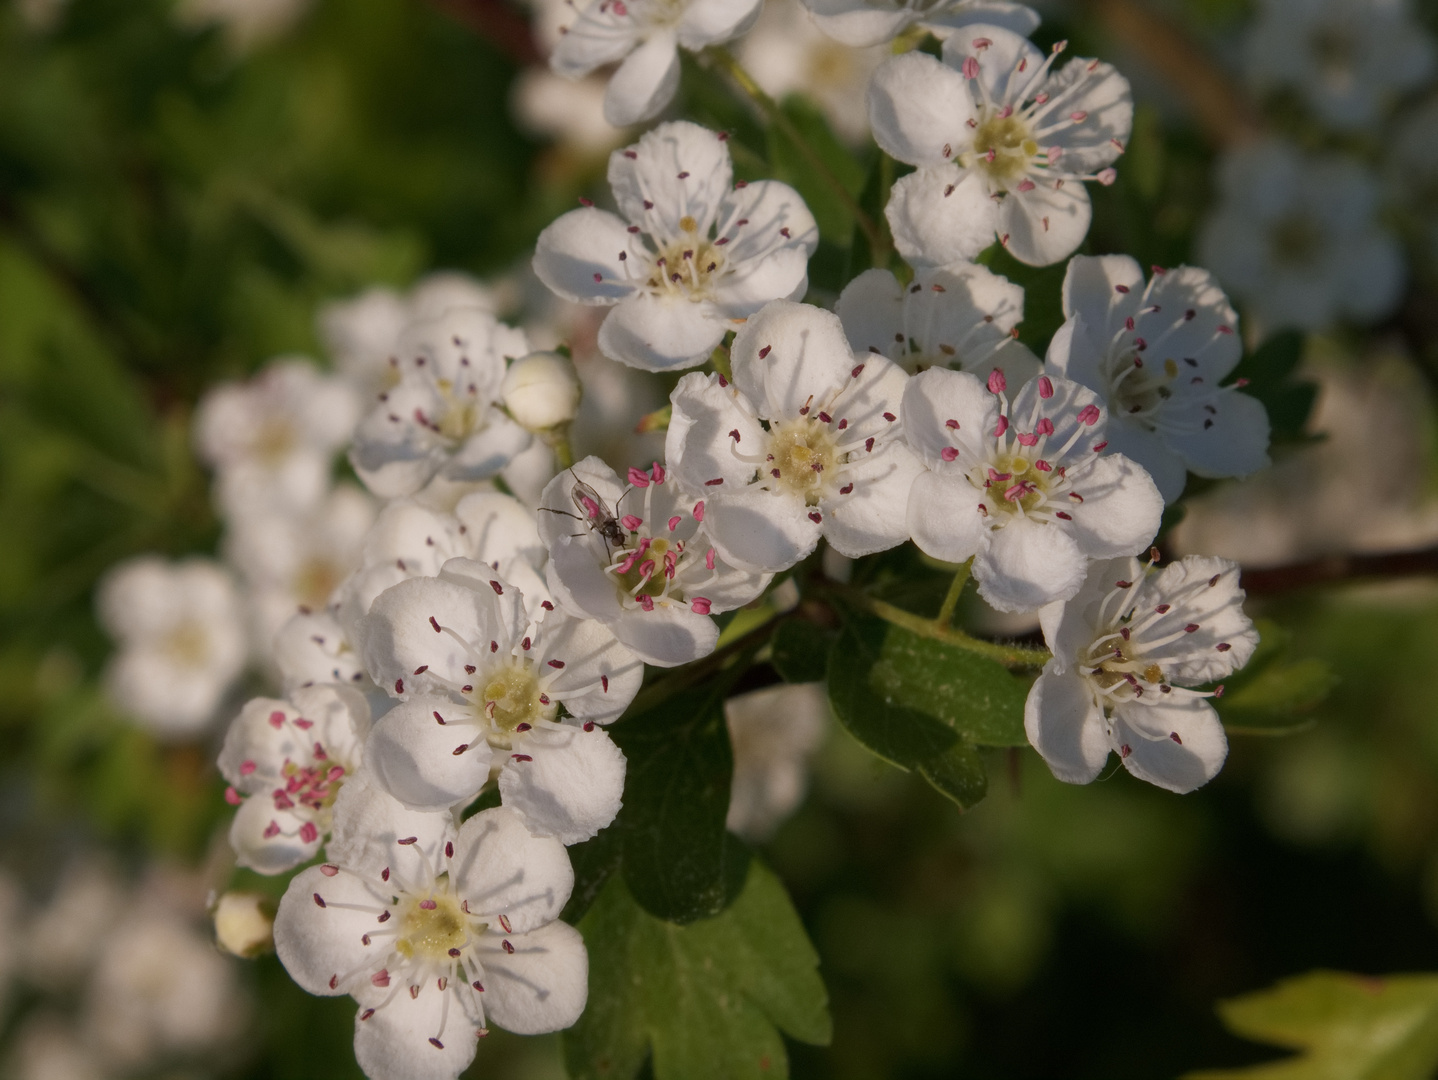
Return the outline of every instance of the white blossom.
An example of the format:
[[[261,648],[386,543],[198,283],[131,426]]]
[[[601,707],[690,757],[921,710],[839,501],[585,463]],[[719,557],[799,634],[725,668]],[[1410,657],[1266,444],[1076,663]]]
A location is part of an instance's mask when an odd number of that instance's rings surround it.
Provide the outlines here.
[[[369,696],[373,689],[357,651],[332,610],[296,612],[278,631],[274,640],[274,657],[285,694],[308,685],[331,683],[349,686]]]
[[[851,48],[815,25],[823,20],[812,16],[800,0],[768,0],[754,29],[735,46],[736,56],[758,85],[772,97],[779,101],[797,92],[820,108],[834,133],[852,145],[868,143],[869,129],[865,102],[868,84],[875,68],[891,52],[880,43]]]
[[[918,268],[907,288],[887,269],[867,269],[845,287],[835,307],[854,352],[882,353],[912,374],[935,366],[969,371],[984,377],[995,368],[1002,370],[1009,382],[1020,385],[1039,372],[1039,360],[1015,335],[1024,310],[1024,290],[979,264],[961,262],[945,268]]]
[[[273,950],[273,926],[275,907],[273,899],[262,893],[228,890],[216,900],[212,914],[217,944],[225,951],[241,958],[252,959]]]
[[[1110,64],[1077,58],[1058,71],[1051,70],[1063,46],[1056,46],[1047,58],[1024,37],[995,25],[970,25],[945,40],[941,61],[917,51],[891,58],[879,68],[870,87],[869,110],[874,136],[882,150],[918,169],[895,183],[886,210],[898,251],[914,265],[942,265],[973,257],[997,239],[1020,261],[1038,266],[1056,262],[1073,252],[1087,233],[1092,212],[1084,181],[1113,182],[1112,164],[1124,149],[1131,130],[1133,106],[1128,83]]]
[[[719,629],[711,617],[754,600],[767,586],[772,575],[737,569],[717,555],[705,526],[705,501],[679,485],[671,473],[657,463],[647,472],[631,467],[626,484],[600,460],[591,456],[555,478],[545,490],[540,511],[540,533],[549,547],[548,582],[558,603],[577,616],[598,620],[642,659],[658,666],[672,666],[697,659],[714,650]]]
[[[654,119],[672,99],[678,87],[680,71],[679,46],[693,53],[744,34],[758,17],[763,0],[581,0],[575,7],[579,15],[563,32],[550,55],[550,64],[557,73],[570,78],[579,78],[604,65],[621,62],[608,83],[604,101],[604,116],[614,127],[625,127]]]
[[[238,808],[229,832],[238,863],[265,875],[283,873],[314,857],[329,831],[334,799],[347,778],[358,768],[372,713],[364,697],[349,687],[327,684],[294,690],[289,701],[263,697],[250,700],[231,724],[217,763],[229,785],[225,799]]]
[[[1207,699],[1215,694],[1187,688],[1220,680],[1247,662],[1259,639],[1243,609],[1237,564],[1211,557],[1189,556],[1156,572],[1133,557],[1094,563],[1080,591],[1065,603],[1051,605],[1040,612],[1045,638],[1054,654],[1030,692],[1024,716],[1028,738],[1060,780],[1084,784],[1096,779],[1111,751],[1119,754],[1124,766],[1136,777],[1178,793],[1190,792],[1214,778],[1227,755],[1227,741],[1219,718]]]
[[[706,531],[721,558],[741,569],[773,573],[791,566],[814,550],[821,535],[842,554],[854,557],[894,547],[909,537],[904,512],[910,483],[923,468],[902,440],[901,401],[908,376],[897,364],[880,355],[855,356],[836,315],[807,305],[776,300],[750,319],[736,337],[731,352],[733,384],[720,376],[686,375],[672,393],[673,415],[667,435],[666,455],[679,484],[704,497]]]
[[[246,383],[222,383],[207,392],[198,405],[193,436],[199,457],[216,470],[216,499],[225,516],[234,519],[255,513],[300,512],[314,507],[329,489],[334,457],[352,436],[361,408],[357,394],[344,379],[322,373],[305,360],[285,359],[275,361]]]
[[[361,479],[375,494],[389,498],[414,494],[437,475],[450,480],[473,481],[494,476],[531,443],[532,436],[502,412],[497,403],[505,373],[505,359],[522,356],[530,351],[523,332],[506,326],[487,313],[475,308],[452,308],[438,318],[410,325],[400,338],[391,361],[400,376],[393,386],[379,394],[379,402],[358,426],[349,457]]]
[[[365,395],[378,393],[398,382],[399,371],[390,363],[403,332],[411,324],[436,319],[457,308],[472,308],[493,314],[499,310],[500,300],[493,290],[465,274],[452,271],[439,271],[422,278],[407,295],[387,287],[376,286],[348,299],[330,302],[320,309],[316,328],[338,370]]]
[[[1285,142],[1269,140],[1231,151],[1219,164],[1220,202],[1201,228],[1198,240],[1199,256],[1267,333],[1285,327],[1317,331],[1340,319],[1372,322],[1390,312],[1401,297],[1405,274],[1400,247],[1378,222],[1378,187],[1366,168],[1354,159],[1332,155],[1307,155]]]
[[[687,122],[661,124],[630,147],[611,154],[608,177],[621,215],[588,206],[565,214],[541,232],[532,264],[538,277],[560,297],[579,303],[612,307],[599,331],[599,346],[605,355],[646,370],[661,371],[695,366],[706,360],[725,334],[772,299],[803,296],[807,288],[807,263],[819,240],[815,220],[794,188],[771,180],[732,184],[732,164],[724,136]]]
[[[504,807],[481,811],[456,830],[448,813],[410,813],[375,789],[357,785],[341,795],[339,828],[352,818],[365,837],[340,856],[296,874],[280,903],[275,925],[275,947],[288,973],[309,993],[324,996],[351,995],[359,1002],[354,1046],[360,1068],[373,1080],[453,1080],[468,1067],[491,1023],[523,1035],[559,1030],[577,1021],[587,999],[588,956],[578,932],[556,919],[572,890],[573,874],[565,849],[555,840],[531,835],[517,814]]]
[[[638,691],[643,664],[601,624],[550,610],[534,621],[527,616],[520,591],[483,564],[457,558],[446,563],[439,577],[406,580],[379,595],[366,622],[362,653],[372,677],[401,701],[377,723],[366,748],[365,761],[386,790],[412,809],[437,810],[473,799],[497,767],[500,796],[537,834],[555,836],[568,845],[590,838],[613,819],[620,806],[625,758],[600,726],[618,718]]]
[[[244,668],[247,654],[245,626],[239,597],[231,576],[215,563],[195,558],[172,563],[155,556],[141,556],[113,567],[99,585],[96,601],[100,620],[119,647],[107,666],[104,683],[113,702],[143,725],[161,736],[184,737],[197,734],[208,725],[227,690]]]
[[[769,687],[726,699],[725,715],[735,761],[726,827],[752,843],[764,842],[798,808],[805,794],[809,761],[831,727],[827,691],[822,682]]]
[[[254,512],[232,520],[223,545],[227,558],[244,576],[256,654],[268,659],[272,656],[275,636],[297,611],[324,611],[336,590],[360,564],[363,541],[377,514],[374,500],[355,485],[339,484],[312,509],[297,513]]]
[[[1405,0],[1260,0],[1258,17],[1248,30],[1243,47],[1244,68],[1250,84],[1260,90],[1291,88],[1297,91],[1324,122],[1341,130],[1358,130],[1378,124],[1397,96],[1420,86],[1433,75],[1435,54],[1432,40],[1412,16]]]
[[[1221,385],[1242,358],[1237,315],[1210,273],[1197,267],[1157,268],[1146,285],[1139,264],[1128,256],[1074,257],[1069,264],[1063,287],[1063,311],[1067,321],[1051,341],[1045,369],[1096,391],[1107,405],[1109,446],[1145,467],[1168,503],[1181,495],[1189,471],[1204,477],[1246,476],[1268,465],[1269,421],[1260,401],[1238,390],[1244,383]]]
[[[338,589],[336,615],[351,644],[359,642],[360,624],[374,600],[383,590],[411,577],[436,577],[444,563],[453,558],[468,558],[484,563],[521,588],[533,618],[549,598],[542,567],[548,555],[538,532],[535,515],[513,497],[491,490],[478,490],[462,496],[451,511],[440,510],[413,499],[393,500],[381,513],[365,539],[362,567]]]
[[[805,0],[815,24],[829,36],[847,46],[860,47],[884,44],[916,27],[944,39],[967,25],[983,24],[1003,27],[1021,36],[1027,36],[1038,27],[1041,18],[1033,9],[1010,0]]]
[[[914,483],[908,498],[908,522],[916,544],[927,554],[952,563],[974,558],[972,571],[982,597],[1000,612],[1030,611],[1074,595],[1082,584],[1089,559],[1131,555],[1146,547],[1158,529],[1164,502],[1146,471],[1122,454],[1107,453],[1106,413],[1095,393],[1063,378],[1038,376],[1019,390],[1010,404],[1001,372],[992,372],[987,384],[967,372],[933,369],[911,378],[904,396],[907,438],[927,468]]]

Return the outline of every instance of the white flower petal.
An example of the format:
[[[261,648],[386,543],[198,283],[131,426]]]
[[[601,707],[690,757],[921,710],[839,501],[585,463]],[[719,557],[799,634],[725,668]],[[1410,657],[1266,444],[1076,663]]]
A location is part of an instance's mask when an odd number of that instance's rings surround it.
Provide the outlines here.
[[[1129,421],[1121,416],[1110,420],[1106,432],[1110,453],[1128,458],[1146,470],[1166,503],[1177,501],[1186,486],[1188,469],[1182,457],[1172,449],[1166,437],[1138,423]]]
[[[577,619],[557,611],[548,614],[540,625],[537,645],[541,667],[551,658],[557,658],[564,666],[546,682],[546,692],[564,705],[570,714],[576,718],[602,724],[618,718],[639,690],[643,677],[643,662],[616,639],[611,629],[592,619]]]
[[[455,891],[472,914],[482,916],[504,915],[516,934],[524,934],[556,919],[568,900],[575,880],[567,852],[559,841],[531,833],[521,814],[507,805],[482,811],[467,820],[461,827],[449,868]]]
[[[879,45],[892,40],[913,22],[913,13],[905,7],[875,5],[867,0],[805,0],[814,22],[823,33],[841,44],[855,48],[864,48]]]
[[[366,745],[364,760],[376,783],[407,808],[418,811],[441,811],[474,798],[489,778],[491,751],[484,735],[476,725],[463,719],[464,711],[451,698],[423,694],[396,706],[378,721]],[[447,721],[441,725],[435,717],[436,712]]]
[[[612,822],[621,805],[626,763],[624,755],[603,728],[595,727],[588,731],[577,725],[566,724],[559,728],[541,726],[515,740],[515,749],[533,760],[517,760],[512,756],[499,773],[499,787],[504,804],[520,813],[528,827],[536,835],[553,837],[565,845],[587,841]]]
[[[550,56],[551,67],[559,74],[572,78],[584,75],[598,67],[621,60],[638,44],[639,24],[631,15],[620,13],[613,4],[598,0],[591,0],[581,11],[579,17],[558,39]]]
[[[976,463],[987,459],[988,439],[996,426],[999,415],[997,400],[975,373],[930,369],[911,378],[905,388],[902,404],[905,439],[930,468],[946,471],[945,449],[958,450],[955,467],[961,473]],[[958,426],[949,427],[951,420]]]
[[[238,807],[229,832],[229,841],[236,855],[237,864],[265,875],[284,873],[312,859],[319,849],[322,836],[316,827],[311,840],[304,840],[302,830],[307,824],[314,828],[313,818],[309,815],[275,808],[268,792],[258,792],[248,798]]]
[[[1066,508],[1072,517],[1072,534],[1081,551],[1089,558],[1108,558],[1135,554],[1148,546],[1157,532],[1162,517],[1163,499],[1148,472],[1121,454],[1107,454],[1093,462],[1087,470],[1073,480],[1074,490],[1081,494],[1084,502]]]
[[[654,610],[632,612],[610,625],[621,642],[647,663],[660,667],[672,667],[701,658],[714,650],[719,633],[717,625],[709,616],[697,614],[684,605],[671,602],[656,602]]]
[[[729,195],[732,181],[732,166],[727,146],[717,133],[685,120],[660,124],[633,145],[610,155],[608,178],[623,217],[652,235],[667,240],[685,232],[681,223],[686,216],[696,222],[695,232],[704,236],[714,222],[721,202]]]
[[[820,399],[850,382],[856,361],[838,316],[813,306],[777,299],[749,319],[737,334],[730,352],[734,383],[766,418],[773,420],[796,418],[812,399]],[[883,358],[870,358],[881,365],[890,363]]]
[[[744,400],[736,386],[721,387],[718,376],[692,373],[682,377],[671,395],[672,417],[666,436],[665,454],[668,464],[684,486],[694,491],[705,492],[725,485],[739,487],[747,483],[753,472],[753,465],[740,460],[735,453],[764,445],[766,434],[748,401]],[[729,434],[732,430],[740,435],[738,443],[733,443]],[[724,485],[708,485],[714,479],[724,480]]]
[[[979,593],[993,608],[1008,612],[1036,611],[1044,605],[1071,597],[1083,583],[1086,560],[1074,539],[1062,528],[1022,519],[1013,521],[991,533],[988,545],[975,556],[972,573],[979,584]]]
[[[1262,403],[1247,394],[1232,392],[1216,396],[1202,406],[1191,407],[1182,414],[1175,409],[1174,421],[1185,429],[1167,433],[1164,441],[1196,475],[1209,477],[1241,477],[1249,475],[1270,465],[1268,450],[1270,431],[1268,415]]]
[[[706,301],[696,302],[682,296],[656,296],[648,294],[635,294],[622,301],[611,310],[600,327],[598,344],[605,356],[642,370],[661,372],[693,367],[707,360],[728,329],[726,322],[713,304]]]
[[[1078,248],[1087,234],[1092,214],[1089,196],[1083,184],[1070,181],[1059,187],[1054,181],[1044,180],[1028,192],[1011,191],[999,206],[996,229],[1007,250],[1020,261],[1032,266],[1045,266],[1060,261]]]
[[[819,240],[817,225],[802,197],[791,186],[775,181],[761,179],[726,195],[719,209],[719,225],[722,235],[733,237],[725,247],[726,273],[718,280],[713,293],[716,304],[730,318],[745,318],[773,299],[801,298],[807,288],[807,266]]]
[[[377,876],[389,868],[394,887],[399,890],[430,881],[435,867],[441,866],[443,845],[454,838],[453,820],[449,812],[425,812],[409,810],[381,789],[366,771],[362,770],[344,783],[334,803],[332,834],[325,853],[331,861],[361,874]],[[398,843],[412,838],[412,843]]]
[[[1134,776],[1181,795],[1196,790],[1217,775],[1226,758],[1228,747],[1222,724],[1213,708],[1203,698],[1190,698],[1150,705],[1135,702],[1120,704],[1114,711],[1110,744],[1120,755],[1124,765]]]
[[[1136,260],[1126,255],[1088,256],[1073,256],[1068,265],[1062,288],[1062,308],[1066,319],[1078,314],[1096,332],[1101,333],[1109,328],[1115,329],[1126,318],[1138,315],[1145,287],[1143,271]]]
[[[851,495],[833,497],[822,502],[824,536],[835,550],[846,556],[854,558],[895,547],[910,537],[906,513],[915,478],[925,473],[922,462],[908,447],[899,442],[890,442],[845,470],[845,480],[855,485]]]
[[[653,119],[669,104],[678,88],[680,72],[679,57],[674,36],[668,33],[653,35],[627,56],[610,79],[604,98],[604,117],[613,127],[627,127]]]
[[[379,948],[363,946],[361,937],[375,927],[376,912],[384,908],[389,898],[375,893],[359,875],[344,869],[329,877],[316,865],[302,871],[291,880],[275,914],[274,933],[276,952],[289,975],[306,991],[317,996],[334,996],[349,993],[353,988],[349,983],[338,981],[337,976],[351,976],[371,956],[377,968],[384,960]],[[323,907],[315,900],[316,894],[326,903]],[[353,905],[370,910],[354,910]]]
[[[988,521],[978,508],[982,497],[962,475],[949,477],[939,473],[925,472],[916,477],[911,487],[906,510],[906,525],[918,547],[931,557],[950,562],[962,562],[978,553],[988,530]]]
[[[920,166],[946,166],[971,140],[972,132],[966,123],[975,115],[975,104],[966,79],[956,71],[928,55],[912,51],[885,61],[874,73],[869,89],[869,115],[874,137],[881,149],[902,162]]]
[[[1034,74],[1040,70],[1045,58],[1042,52],[1023,35],[1001,26],[972,21],[945,37],[941,54],[944,64],[957,73],[962,70],[967,59],[977,61],[977,80],[986,99],[995,102],[1019,104],[1019,91],[1033,80]]]
[[[896,249],[915,267],[941,266],[976,256],[994,241],[1001,209],[990,196],[983,178],[975,171],[962,171],[951,165],[920,167],[916,172],[900,178],[894,185],[885,212],[893,233]]]
[[[687,49],[696,53],[708,46],[730,40],[747,32],[758,18],[763,0],[698,0],[687,5],[677,28],[678,43]]]
[[[815,549],[823,529],[822,515],[814,512],[818,522],[809,516],[811,512],[798,496],[754,490],[716,496],[707,500],[706,528],[719,554],[732,565],[756,572],[778,572],[796,564]]]
[[[473,1061],[477,1049],[476,1029],[459,1005],[459,994],[453,990],[441,991],[429,983],[416,994],[385,992],[384,1003],[365,1019],[366,1008],[356,1016],[354,1042],[356,1062],[370,1080],[455,1080]],[[373,1000],[374,994],[365,994],[362,1003]],[[437,1047],[430,1039],[437,1039],[441,1045]],[[450,1008],[445,1016],[446,998]]]
[[[1037,679],[1028,696],[1025,708],[1025,728],[1030,743],[1044,759],[1055,777],[1067,783],[1086,784],[1096,779],[1108,758],[1110,750],[1104,714],[1087,683],[1076,675],[1055,674],[1047,669]]]
[[[567,212],[549,225],[539,234],[532,263],[535,273],[545,285],[562,298],[581,304],[612,304],[635,292],[620,254],[629,250],[632,241],[624,222],[614,214],[590,206]]]
[[[1182,684],[1193,685],[1223,678],[1247,663],[1258,643],[1258,634],[1243,611],[1244,592],[1239,586],[1239,567],[1229,560],[1206,556],[1186,556],[1160,570],[1152,585],[1158,596],[1174,605],[1173,622],[1178,625],[1194,625],[1198,628],[1180,638],[1178,643],[1165,650],[1164,669],[1171,679]]]
[[[538,1034],[570,1027],[585,1009],[588,987],[588,955],[578,931],[556,920],[526,935],[514,935],[509,939],[515,950],[512,954],[497,949],[483,960],[488,980],[484,1002],[489,1017],[499,1026],[517,1034]]]

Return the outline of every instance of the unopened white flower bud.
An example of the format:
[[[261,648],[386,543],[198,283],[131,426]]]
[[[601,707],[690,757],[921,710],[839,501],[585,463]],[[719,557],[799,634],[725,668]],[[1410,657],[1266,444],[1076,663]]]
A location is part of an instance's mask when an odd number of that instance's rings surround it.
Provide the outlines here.
[[[577,412],[581,391],[579,380],[570,359],[554,352],[534,352],[513,362],[507,371],[502,388],[502,396],[506,407],[515,421],[532,431],[543,431],[573,420]]]
[[[229,891],[220,896],[214,908],[213,915],[217,942],[224,950],[243,958],[253,958],[273,950],[273,927],[276,905],[273,899],[260,893]]]

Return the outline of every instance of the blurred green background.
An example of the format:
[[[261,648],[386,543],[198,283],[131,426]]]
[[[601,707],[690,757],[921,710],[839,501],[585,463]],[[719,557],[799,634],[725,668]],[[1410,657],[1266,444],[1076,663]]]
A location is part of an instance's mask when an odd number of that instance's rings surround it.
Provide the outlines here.
[[[514,128],[506,102],[517,63],[472,29],[419,0],[320,0],[287,35],[240,56],[218,31],[177,26],[164,0],[75,0],[53,27],[38,28],[9,0],[0,7],[0,826],[0,862],[42,898],[71,852],[104,845],[133,869],[154,858],[200,863],[228,814],[207,747],[160,746],[110,712],[95,683],[109,646],[92,618],[92,585],[106,566],[136,551],[213,552],[218,532],[205,477],[189,452],[189,413],[203,388],[287,353],[317,354],[316,307],[377,283],[403,286],[433,267],[494,276],[527,259],[537,231],[602,179],[603,163],[529,141]],[[1214,1001],[1320,966],[1372,973],[1438,969],[1438,718],[1431,687],[1438,636],[1438,595],[1425,582],[1396,594],[1370,588],[1288,597],[1255,608],[1292,630],[1291,655],[1323,659],[1339,680],[1296,735],[1236,738],[1224,773],[1201,793],[1180,799],[1116,773],[1087,789],[1059,785],[1031,752],[996,756],[989,799],[965,816],[925,784],[883,765],[836,732],[816,761],[811,798],[763,854],[789,887],[821,956],[836,1028],[831,1048],[791,1045],[794,1075],[845,1078],[1156,1077],[1276,1056],[1223,1031]],[[1211,150],[1182,117],[1144,105],[1121,182],[1098,195],[1090,252],[1128,251],[1144,262],[1181,262],[1207,195]],[[243,967],[261,1005],[251,1037],[227,1060],[165,1068],[155,1075],[305,1079],[353,1076],[352,1003],[304,996],[271,957]],[[689,116],[734,128],[741,173],[785,172],[752,117],[686,70]],[[484,1043],[472,1076],[560,1076],[558,1040],[496,1036]],[[1112,52],[1079,11],[1052,11],[1043,38],[1072,35],[1082,56]],[[813,273],[818,293],[842,285],[846,238],[830,234]],[[1030,325],[1052,319],[1061,266],[1031,282]],[[12,1037],[37,999],[22,983],[9,997],[0,1043]],[[1210,7],[1189,14],[1220,28],[1237,9]]]

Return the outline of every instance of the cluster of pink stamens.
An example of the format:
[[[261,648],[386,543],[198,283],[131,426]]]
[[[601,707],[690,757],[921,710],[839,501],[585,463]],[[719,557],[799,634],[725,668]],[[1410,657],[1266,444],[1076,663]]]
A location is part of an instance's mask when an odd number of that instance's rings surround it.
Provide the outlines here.
[[[297,762],[287,758],[282,768],[283,786],[272,789],[271,796],[276,811],[305,811],[316,817],[329,810],[347,773],[343,766],[330,761],[328,754],[319,741],[313,741],[309,763]],[[273,710],[267,720],[271,727],[279,731],[287,725],[299,732],[298,741],[305,742],[314,722],[299,716],[291,720],[283,710]],[[304,843],[313,843],[319,838],[319,827],[314,820],[305,820],[297,833]],[[240,764],[241,777],[253,776],[258,770],[257,762],[249,758]],[[265,839],[273,839],[283,832],[277,820],[271,820],[262,834]],[[226,789],[225,798],[232,805],[239,805],[244,799],[233,786]]]

